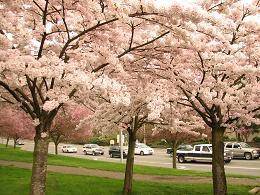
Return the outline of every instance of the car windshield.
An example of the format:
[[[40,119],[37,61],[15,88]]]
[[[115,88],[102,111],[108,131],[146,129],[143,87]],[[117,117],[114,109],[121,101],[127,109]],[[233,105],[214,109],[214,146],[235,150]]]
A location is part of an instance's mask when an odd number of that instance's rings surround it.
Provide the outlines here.
[[[190,145],[183,145],[179,146],[178,150],[183,150],[188,151],[193,150],[193,147]]]
[[[251,146],[246,143],[240,143],[242,148],[251,148]]]
[[[150,147],[144,144],[138,144],[137,146],[141,148],[148,148]]]
[[[117,147],[113,146],[115,147],[110,147],[111,150],[120,150],[120,146],[115,146]],[[123,150],[128,150],[128,148],[127,147],[123,147]]]
[[[96,144],[94,144],[90,146],[93,148],[98,148],[100,146]]]

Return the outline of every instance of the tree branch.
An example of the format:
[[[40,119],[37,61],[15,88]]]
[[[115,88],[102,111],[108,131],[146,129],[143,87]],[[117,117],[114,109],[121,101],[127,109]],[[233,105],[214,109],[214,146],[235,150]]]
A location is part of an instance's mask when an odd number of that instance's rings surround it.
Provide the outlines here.
[[[43,32],[42,38],[39,49],[37,57],[37,59],[40,59],[42,56],[43,49],[44,43],[46,39],[47,35],[46,32]],[[43,13],[43,23],[44,27],[46,26],[46,22],[48,7],[49,0],[46,0],[45,7]]]
[[[166,35],[171,32],[169,31],[166,32],[155,38],[140,45],[133,47],[130,48],[126,50],[122,53],[117,56],[119,58],[120,58],[130,52],[137,49],[152,43],[157,40]],[[108,65],[109,65],[109,63],[105,63],[92,70],[92,72],[96,72],[105,67]]]
[[[59,58],[62,58],[70,44],[72,42],[82,36],[89,32],[94,30],[100,27],[113,22],[118,20],[118,18],[113,18],[115,19],[111,19],[107,21],[100,23],[102,22],[99,22],[95,25],[90,28],[87,29],[83,31],[77,35],[67,41],[61,51],[59,55]]]

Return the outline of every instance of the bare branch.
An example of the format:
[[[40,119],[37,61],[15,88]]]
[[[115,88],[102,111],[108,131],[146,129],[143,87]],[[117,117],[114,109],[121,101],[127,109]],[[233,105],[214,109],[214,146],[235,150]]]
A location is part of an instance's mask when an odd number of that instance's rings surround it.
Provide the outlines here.
[[[103,22],[99,22],[95,25],[90,28],[87,29],[83,31],[77,35],[67,41],[62,49],[60,53],[59,58],[62,58],[64,55],[71,42],[72,42],[82,36],[89,32],[94,30],[100,27],[113,22],[118,20],[118,18],[114,18],[112,19],[111,19],[107,21]]]
[[[224,4],[225,3],[221,1],[220,3],[214,5],[207,10],[208,11],[210,11],[219,6],[220,6]]]
[[[39,49],[37,57],[37,59],[40,59],[42,56],[43,49],[45,40],[46,40],[47,35],[46,32],[43,32],[42,38]],[[46,0],[45,7],[43,11],[43,24],[45,27],[46,23],[46,20],[47,16],[48,6],[49,0]]]
[[[130,48],[126,50],[122,53],[117,56],[119,58],[120,58],[130,52],[137,49],[145,46],[152,43],[157,40],[166,35],[171,32],[169,31],[166,32],[155,38],[140,45]],[[96,72],[105,67],[109,65],[109,63],[105,63],[92,70],[92,72]]]
[[[34,0],[33,1],[33,2],[43,13],[44,11],[40,5]]]
[[[166,31],[168,32],[165,32],[157,37],[140,45],[127,49],[126,51],[118,55],[118,59],[119,58],[132,51],[145,46],[150,44],[154,42],[164,36],[170,33],[170,31]]]
[[[202,80],[201,79],[200,85],[204,82],[205,78],[206,72],[204,69],[204,62],[202,57],[200,53],[201,52],[197,52],[200,59],[201,64],[202,68],[203,75]]]

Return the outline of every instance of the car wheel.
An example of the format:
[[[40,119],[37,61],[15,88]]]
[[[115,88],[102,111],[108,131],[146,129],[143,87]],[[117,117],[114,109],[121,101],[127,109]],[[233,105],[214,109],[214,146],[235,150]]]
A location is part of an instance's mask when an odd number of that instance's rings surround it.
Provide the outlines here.
[[[251,160],[252,158],[252,157],[251,153],[245,153],[245,155],[244,155],[246,160]]]
[[[95,156],[96,156],[96,154],[93,150],[92,155]]]
[[[143,150],[142,152],[141,150],[140,155],[143,156],[144,154]]]
[[[179,157],[178,155],[178,162],[180,163],[184,163],[185,161],[185,160],[184,156],[180,155]]]

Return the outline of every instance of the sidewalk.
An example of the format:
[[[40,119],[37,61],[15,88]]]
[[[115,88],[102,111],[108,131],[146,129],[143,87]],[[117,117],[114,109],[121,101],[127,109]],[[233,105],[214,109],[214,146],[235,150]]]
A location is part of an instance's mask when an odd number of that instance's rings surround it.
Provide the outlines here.
[[[70,167],[62,166],[48,165],[48,171],[51,172],[62,173],[66,174],[79,175],[94,176],[114,179],[118,179],[123,180],[124,178],[124,173],[122,172],[102,171],[104,170],[89,169],[77,167]],[[134,174],[134,180],[147,181],[153,182],[172,183],[212,183],[212,178],[210,177],[180,176],[168,176],[150,175]],[[237,178],[227,178],[228,185],[229,184],[245,185],[260,186],[260,177],[259,179]],[[12,166],[20,168],[31,169],[32,165],[31,163],[20,162],[14,161],[10,161],[0,160],[0,165],[5,166]]]

